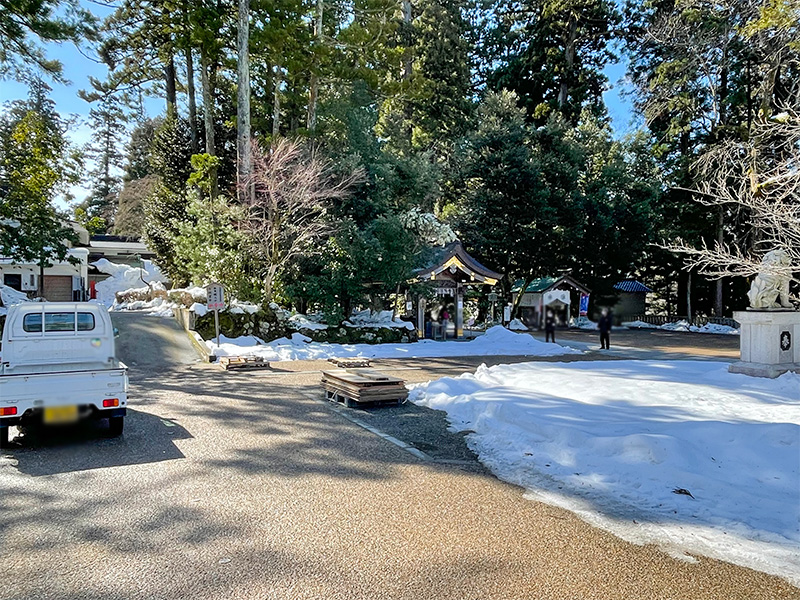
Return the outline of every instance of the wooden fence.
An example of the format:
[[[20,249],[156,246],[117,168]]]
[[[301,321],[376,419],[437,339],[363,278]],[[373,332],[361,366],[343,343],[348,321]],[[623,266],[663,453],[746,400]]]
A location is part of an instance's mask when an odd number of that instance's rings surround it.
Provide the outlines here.
[[[657,326],[661,326],[670,323],[685,321],[696,326],[701,327],[709,323],[728,326],[735,328],[739,328],[739,324],[736,320],[726,317],[718,317],[696,316],[691,319],[687,316],[673,315],[637,315],[625,320],[636,321],[640,321]]]

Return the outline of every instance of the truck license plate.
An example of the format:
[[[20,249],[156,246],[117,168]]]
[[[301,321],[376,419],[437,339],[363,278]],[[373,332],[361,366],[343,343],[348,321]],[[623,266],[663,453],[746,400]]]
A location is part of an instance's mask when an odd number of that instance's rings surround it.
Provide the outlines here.
[[[44,409],[43,420],[45,424],[61,424],[72,423],[78,420],[78,407],[74,405],[67,406],[47,407]]]

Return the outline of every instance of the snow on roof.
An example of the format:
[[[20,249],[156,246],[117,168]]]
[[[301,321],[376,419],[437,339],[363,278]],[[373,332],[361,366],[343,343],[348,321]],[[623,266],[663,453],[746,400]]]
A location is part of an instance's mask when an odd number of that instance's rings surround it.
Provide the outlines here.
[[[566,283],[584,293],[589,293],[589,289],[581,284],[569,275],[564,275],[560,277],[547,276],[532,280],[527,287],[525,293],[538,293],[545,292],[562,282]],[[524,281],[520,279],[514,282],[511,291],[513,293],[518,293]]]
[[[631,279],[629,280],[624,280],[619,282],[614,285],[614,289],[625,292],[644,293],[648,293],[652,291],[649,287],[636,280]]]
[[[139,252],[148,253],[150,252],[148,248],[144,243],[138,242],[107,241],[91,240],[89,244],[90,248],[105,249],[134,250]]]

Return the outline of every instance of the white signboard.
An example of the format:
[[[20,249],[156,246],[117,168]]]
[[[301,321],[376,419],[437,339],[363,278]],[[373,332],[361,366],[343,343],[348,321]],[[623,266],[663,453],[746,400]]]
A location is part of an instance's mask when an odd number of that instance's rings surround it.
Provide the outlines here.
[[[221,310],[225,308],[225,304],[224,289],[222,285],[215,283],[211,283],[206,287],[207,295],[207,308],[210,310]]]

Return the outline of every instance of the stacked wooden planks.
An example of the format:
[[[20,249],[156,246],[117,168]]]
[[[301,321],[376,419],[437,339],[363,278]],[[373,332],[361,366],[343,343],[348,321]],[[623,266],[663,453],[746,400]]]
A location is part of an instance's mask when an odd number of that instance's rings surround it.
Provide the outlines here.
[[[220,358],[219,363],[225,370],[243,370],[266,369],[270,368],[269,362],[264,360],[262,357],[226,357],[228,356]]]
[[[355,368],[371,367],[371,361],[369,358],[357,357],[350,357],[340,358],[332,357],[327,360],[337,366],[348,369]]]
[[[376,370],[367,368],[356,368],[351,369],[332,371],[323,371],[322,385],[325,390],[327,400],[342,402],[347,406],[351,406],[356,403],[361,404],[370,404],[399,403],[407,398],[408,392],[402,379],[384,374]]]

